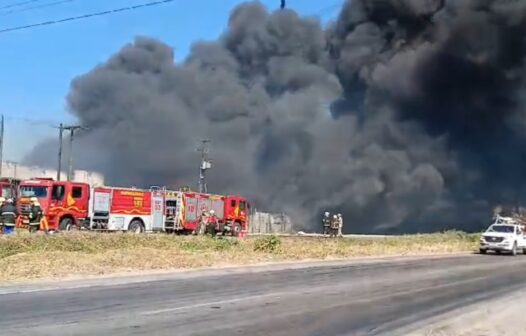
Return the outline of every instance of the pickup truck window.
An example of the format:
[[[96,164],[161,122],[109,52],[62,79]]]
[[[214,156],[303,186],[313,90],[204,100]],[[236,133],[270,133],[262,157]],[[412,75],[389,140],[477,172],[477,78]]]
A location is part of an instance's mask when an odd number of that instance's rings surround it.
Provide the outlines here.
[[[515,226],[511,225],[492,225],[488,230],[488,232],[507,233],[514,233],[515,231]]]

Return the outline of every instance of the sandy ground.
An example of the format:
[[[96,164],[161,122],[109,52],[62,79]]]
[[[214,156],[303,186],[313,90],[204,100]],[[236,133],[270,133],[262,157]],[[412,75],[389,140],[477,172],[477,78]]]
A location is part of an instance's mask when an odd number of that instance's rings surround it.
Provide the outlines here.
[[[524,317],[524,308],[526,305],[526,290],[522,290],[491,301],[454,311],[448,314],[443,319],[407,336],[515,336],[526,335],[526,320]]]

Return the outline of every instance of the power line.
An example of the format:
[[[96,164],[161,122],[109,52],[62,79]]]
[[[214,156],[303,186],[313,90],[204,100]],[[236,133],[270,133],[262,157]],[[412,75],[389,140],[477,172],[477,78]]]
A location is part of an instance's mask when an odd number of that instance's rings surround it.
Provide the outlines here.
[[[27,7],[19,9],[13,9],[8,11],[2,12],[0,12],[0,17],[2,16],[6,16],[17,13],[20,13],[37,9],[52,7],[63,4],[68,3],[75,1],[76,0],[59,0],[61,1],[56,1],[49,3]]]
[[[7,9],[21,6],[37,2],[42,1],[40,0],[25,0],[27,1],[22,1],[15,3],[14,3],[0,7],[0,9]]]
[[[38,125],[50,127],[56,127],[59,123],[60,122],[49,119],[39,119],[26,117],[10,115],[8,114],[4,114],[6,121],[10,121],[16,120],[24,122],[30,124],[34,125]]]
[[[43,22],[23,26],[19,26],[7,28],[0,30],[0,33],[4,33],[32,28],[56,24],[73,21],[95,17],[100,16],[112,14],[121,12],[134,10],[147,7],[151,7],[176,1],[177,0],[160,0],[141,4],[137,5],[119,8],[93,13],[72,17],[62,19]],[[39,1],[37,0],[30,0],[33,1]]]

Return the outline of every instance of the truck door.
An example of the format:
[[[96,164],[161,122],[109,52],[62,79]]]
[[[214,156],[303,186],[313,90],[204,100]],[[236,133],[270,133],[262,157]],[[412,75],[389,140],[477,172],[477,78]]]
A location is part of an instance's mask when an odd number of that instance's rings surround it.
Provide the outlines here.
[[[54,184],[52,188],[51,200],[50,205],[50,210],[53,208],[62,208],[67,206],[64,202],[64,198],[66,191],[66,186],[63,184]]]
[[[518,247],[522,248],[526,247],[526,240],[524,234],[525,234],[521,226],[519,225],[516,226],[517,234],[517,243]]]
[[[160,231],[163,229],[164,219],[164,197],[162,191],[152,191],[151,196],[152,194],[152,210],[151,214],[152,218],[151,220],[152,224],[152,231]]]

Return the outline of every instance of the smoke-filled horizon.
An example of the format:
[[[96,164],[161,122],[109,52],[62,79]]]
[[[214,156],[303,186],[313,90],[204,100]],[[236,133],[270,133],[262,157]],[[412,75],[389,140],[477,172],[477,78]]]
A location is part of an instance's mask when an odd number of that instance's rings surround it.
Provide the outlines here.
[[[285,212],[306,229],[319,228],[319,214],[326,209],[342,212],[348,232],[421,232],[455,228],[475,231],[486,224],[493,205],[522,202],[526,195],[522,174],[526,167],[526,2],[509,0],[347,0],[336,20],[324,28],[316,18],[298,16],[292,9],[270,11],[258,2],[243,3],[232,11],[227,28],[217,41],[197,42],[184,62],[175,64],[173,50],[161,41],[139,36],[104,63],[73,80],[67,99],[70,110],[89,131],[79,135],[74,154],[76,167],[103,172],[111,185],[196,185],[199,159],[196,149],[201,138],[210,138],[213,164],[208,181],[211,192],[243,194],[250,198],[257,208]],[[51,140],[38,145],[25,161],[33,164],[54,165],[56,142]]]

